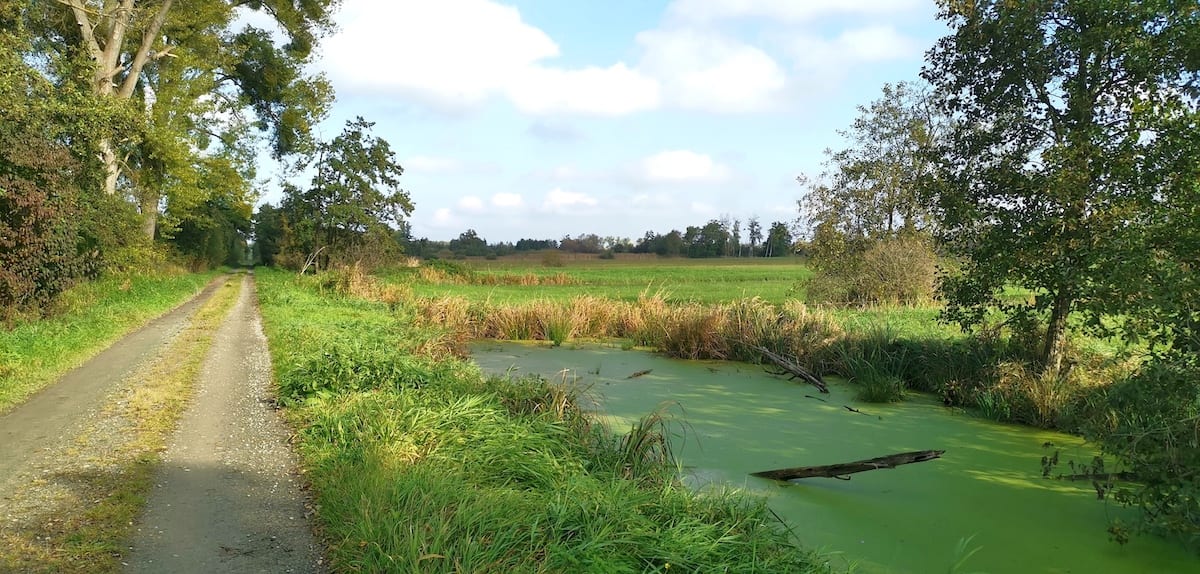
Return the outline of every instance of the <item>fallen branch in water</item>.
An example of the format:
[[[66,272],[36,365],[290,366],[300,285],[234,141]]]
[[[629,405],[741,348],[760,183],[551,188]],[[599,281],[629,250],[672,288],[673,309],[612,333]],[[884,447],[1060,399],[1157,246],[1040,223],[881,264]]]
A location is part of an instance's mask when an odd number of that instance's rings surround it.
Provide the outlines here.
[[[829,465],[788,468],[750,473],[752,476],[785,481],[814,477],[834,478],[849,480],[847,475],[862,472],[886,468],[890,469],[901,465],[927,461],[939,458],[944,454],[945,450],[926,450],[891,455],[852,462]]]
[[[811,372],[794,361],[773,352],[761,346],[754,345],[753,348],[757,350],[765,357],[783,371],[771,373],[778,375],[788,375],[790,380],[801,379],[814,386],[822,393],[829,393],[828,387],[821,377]]]

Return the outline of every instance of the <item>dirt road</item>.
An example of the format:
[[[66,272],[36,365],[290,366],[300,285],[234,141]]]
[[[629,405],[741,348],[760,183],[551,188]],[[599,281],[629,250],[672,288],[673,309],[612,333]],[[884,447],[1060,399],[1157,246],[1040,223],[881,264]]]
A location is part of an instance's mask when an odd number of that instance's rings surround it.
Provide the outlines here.
[[[12,481],[26,476],[31,466],[52,466],[54,458],[60,456],[62,443],[77,435],[95,416],[105,397],[142,364],[153,357],[188,324],[189,316],[206,301],[225,278],[219,278],[210,284],[196,297],[124,338],[12,410],[0,416],[0,492],[7,492]]]
[[[136,530],[131,553],[126,560],[128,573],[177,573],[322,572],[321,555],[306,518],[306,508],[298,479],[294,476],[295,460],[286,443],[287,432],[272,406],[270,391],[271,367],[254,294],[252,276],[243,278],[238,302],[219,329],[205,362],[192,404],[184,414],[166,452],[158,480]]]

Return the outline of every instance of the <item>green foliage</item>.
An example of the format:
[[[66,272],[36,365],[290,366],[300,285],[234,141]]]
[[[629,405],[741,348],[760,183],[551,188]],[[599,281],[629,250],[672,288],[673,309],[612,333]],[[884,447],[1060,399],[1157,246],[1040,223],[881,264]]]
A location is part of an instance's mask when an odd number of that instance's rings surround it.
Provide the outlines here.
[[[920,192],[919,182],[932,169],[926,152],[944,129],[945,119],[938,116],[930,105],[930,95],[914,84],[901,83],[896,85],[884,84],[880,98],[866,106],[858,106],[858,115],[849,130],[838,133],[852,144],[839,151],[826,150],[826,170],[819,179],[808,186],[808,194],[799,203],[801,211],[815,228],[844,235],[854,241],[869,239],[880,240],[903,234],[910,235],[928,231],[932,224],[930,204]],[[800,183],[809,183],[805,177],[799,177]]]
[[[282,227],[283,237],[275,242],[286,255],[284,260],[298,268],[308,257],[317,257],[321,268],[332,263],[351,263],[365,259],[389,260],[400,251],[388,227],[397,224],[412,212],[413,206],[407,192],[401,189],[399,179],[403,171],[386,140],[370,135],[371,122],[358,118],[348,122],[342,133],[331,141],[317,143],[313,167],[316,171],[307,190],[287,185],[281,209],[285,223]]]
[[[1103,453],[1110,455],[1133,473],[1134,481],[1125,482],[1108,479],[1102,482],[1115,501],[1143,510],[1143,529],[1177,537],[1193,548],[1200,549],[1200,368],[1180,362],[1156,361],[1147,365],[1136,374],[1089,397],[1089,412],[1083,429],[1085,436],[1099,445]]]
[[[33,393],[56,380],[69,369],[108,346],[132,329],[163,313],[197,292],[212,278],[214,274],[143,273],[134,275],[109,274],[96,281],[80,283],[62,294],[54,303],[50,317],[17,321],[6,329],[0,328],[0,412],[20,402]]]
[[[19,141],[9,134],[0,134],[0,307],[3,311],[0,320],[11,320],[10,314],[27,309],[40,312],[60,293],[82,278],[95,275],[99,269],[95,253],[88,253],[81,237],[80,224],[79,193],[69,178],[76,167],[68,152],[30,133]]]
[[[1197,144],[1200,122],[1193,91],[1200,67],[1193,50],[1200,42],[1200,13],[1191,2],[1157,1],[1136,4],[1069,0],[1060,2],[942,2],[941,18],[954,30],[930,51],[923,74],[935,87],[940,109],[957,120],[937,152],[941,167],[928,183],[937,200],[940,236],[963,261],[962,274],[946,278],[941,288],[948,302],[944,317],[965,325],[977,324],[994,308],[1010,315],[1049,315],[1042,360],[1052,375],[1060,371],[1069,316],[1081,313],[1084,324],[1098,333],[1109,330],[1101,318],[1113,314],[1137,316],[1144,310],[1133,291],[1159,273],[1169,273],[1149,251],[1170,251],[1175,238],[1149,233],[1167,219],[1181,223],[1193,215],[1197,168]],[[1029,301],[1003,301],[998,295],[1011,285],[1030,290],[1036,295]]]
[[[791,231],[785,223],[776,221],[772,223],[763,245],[762,255],[766,257],[781,257],[792,254],[792,236]]]
[[[908,356],[909,348],[900,343],[898,334],[890,327],[875,325],[867,328],[866,332],[849,337],[835,346],[838,372],[858,386],[858,396],[861,401],[881,403],[897,402],[903,399],[906,384],[902,378],[910,368],[908,364],[912,359]]]

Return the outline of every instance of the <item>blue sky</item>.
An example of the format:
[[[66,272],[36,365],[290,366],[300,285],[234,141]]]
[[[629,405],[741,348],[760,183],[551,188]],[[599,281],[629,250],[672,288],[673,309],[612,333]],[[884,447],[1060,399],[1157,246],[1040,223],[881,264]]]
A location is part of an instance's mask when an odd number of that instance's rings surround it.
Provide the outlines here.
[[[411,218],[414,236],[449,240],[470,227],[490,241],[558,237],[583,233],[636,238],[648,230],[663,232],[727,215],[744,220],[756,215],[764,222],[793,220],[802,191],[794,176],[819,173],[823,149],[842,144],[836,131],[850,125],[856,107],[876,98],[883,83],[916,80],[924,52],[944,32],[931,2],[900,0],[534,0],[511,2],[484,0],[345,0],[338,17],[339,32],[324,40],[316,67],[331,78],[339,98],[321,131],[326,138],[337,134],[344,121],[357,115],[376,122],[375,133],[389,140],[405,170],[403,181],[417,208]],[[267,201],[279,197],[268,185]]]

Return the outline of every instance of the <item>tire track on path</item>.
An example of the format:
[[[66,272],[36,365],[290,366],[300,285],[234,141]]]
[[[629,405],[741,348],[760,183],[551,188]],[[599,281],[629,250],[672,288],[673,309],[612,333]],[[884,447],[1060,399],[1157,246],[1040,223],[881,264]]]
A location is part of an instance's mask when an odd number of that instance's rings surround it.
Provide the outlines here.
[[[236,305],[220,327],[204,364],[194,397],[164,455],[160,473],[145,512],[136,529],[126,571],[132,573],[286,572],[313,573],[324,572],[320,550],[307,519],[305,500],[296,471],[295,457],[287,445],[287,431],[276,413],[270,388],[272,372],[251,276],[245,276]]]

